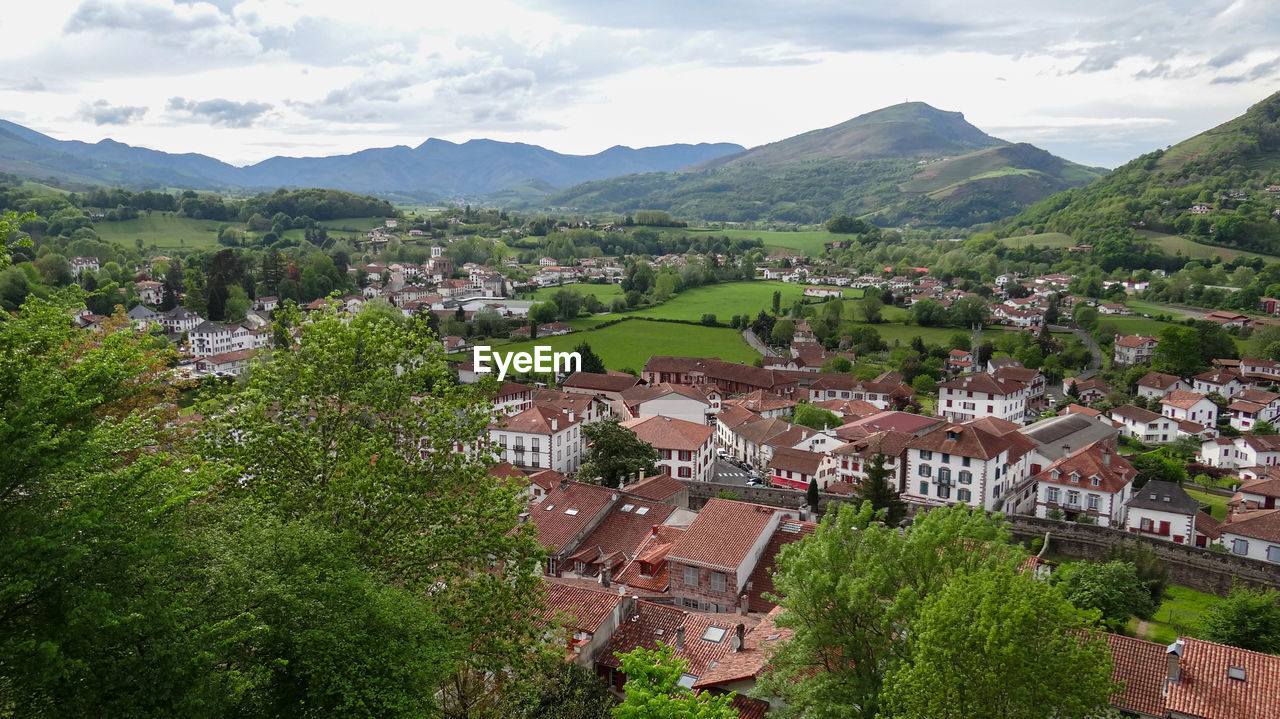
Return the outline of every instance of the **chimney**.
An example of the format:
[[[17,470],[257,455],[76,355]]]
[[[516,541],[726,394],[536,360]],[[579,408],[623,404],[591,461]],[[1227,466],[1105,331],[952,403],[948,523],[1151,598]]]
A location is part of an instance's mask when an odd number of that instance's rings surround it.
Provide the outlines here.
[[[685,627],[682,625],[677,628],[676,634],[675,647],[678,650],[682,650],[685,645]]]
[[[522,512],[518,514],[519,520],[519,524],[523,525],[527,523],[530,517],[530,512]]]
[[[602,588],[606,589],[610,588],[609,571],[607,567],[602,567],[600,572],[599,579]]]
[[[1178,682],[1180,678],[1180,658],[1184,650],[1185,643],[1182,639],[1178,639],[1167,647],[1167,659],[1166,692],[1168,684],[1174,684]]]
[[[568,416],[570,425],[571,424],[575,421],[575,419],[576,413],[573,411],[569,411]]]
[[[738,613],[743,616],[747,615],[749,611],[749,596],[746,592],[739,596],[739,602]]]
[[[559,489],[562,491],[566,490],[569,484],[569,479],[566,477],[560,481],[559,485]]]
[[[1104,449],[1101,454],[1103,466],[1110,467],[1111,463],[1111,454]]]
[[[653,525],[651,531],[651,536],[657,536],[659,532],[660,526],[661,525]]]

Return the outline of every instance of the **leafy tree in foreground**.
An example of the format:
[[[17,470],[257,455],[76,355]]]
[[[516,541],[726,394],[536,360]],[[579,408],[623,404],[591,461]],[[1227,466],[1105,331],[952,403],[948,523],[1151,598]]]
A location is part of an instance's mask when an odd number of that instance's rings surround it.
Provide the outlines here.
[[[584,478],[598,478],[602,486],[617,488],[624,477],[641,471],[652,472],[659,455],[651,445],[639,439],[633,431],[621,426],[616,417],[582,426],[582,432],[588,443],[589,449],[577,474]]]
[[[1148,620],[1157,608],[1133,565],[1122,561],[1101,562],[1075,562],[1054,574],[1054,583],[1065,598],[1077,608],[1098,610],[1105,625],[1110,631],[1121,631],[1132,615]]]
[[[482,394],[492,387],[456,385],[445,363],[443,349],[421,328],[393,321],[381,313],[361,313],[346,322],[330,309],[302,326],[297,346],[278,351],[251,372],[243,390],[227,400],[227,410],[208,422],[201,439],[205,455],[222,470],[210,509],[226,533],[210,538],[207,584],[229,619],[209,627],[209,644],[217,648],[217,680],[236,686],[236,713],[256,715],[296,714],[363,716],[457,714],[460,707],[483,707],[496,701],[497,684],[485,678],[525,665],[541,634],[529,621],[538,615],[543,550],[519,521],[521,488],[488,475],[491,458],[456,449],[485,431],[493,412]]]
[[[861,482],[852,498],[854,504],[868,503],[881,517],[884,522],[891,526],[897,526],[906,515],[907,509],[896,490],[890,483],[892,471],[885,467],[886,456],[878,451],[866,468],[866,478]]]
[[[1218,602],[1202,618],[1199,636],[1204,639],[1255,651],[1280,655],[1280,593],[1273,589],[1263,590],[1235,587],[1227,598]]]
[[[996,567],[954,577],[941,591],[927,597],[909,633],[907,659],[888,675],[882,699],[887,715],[900,719],[967,719],[977,717],[1086,719],[1104,715],[1114,688],[1110,678],[1112,665],[1108,645],[1098,634],[1087,629],[1078,612],[1049,586],[1026,573]]]
[[[523,691],[512,692],[504,698],[506,716],[516,719],[609,719],[616,704],[607,686],[593,671],[574,662],[565,662],[560,656],[556,656],[532,678]]]
[[[614,709],[613,716],[617,719],[734,719],[739,715],[731,706],[732,694],[714,696],[704,693],[696,695],[677,684],[688,666],[685,660],[675,657],[672,648],[660,642],[655,650],[649,650],[639,647],[627,654],[620,654],[621,669],[628,679],[624,687],[625,700]]]
[[[1011,544],[1003,520],[957,505],[923,513],[905,533],[881,523],[869,502],[858,507],[843,503],[836,512],[827,512],[815,534],[781,548],[774,578],[776,600],[785,610],[777,617],[777,625],[794,629],[794,639],[778,648],[766,673],[757,683],[756,695],[781,698],[787,705],[774,710],[780,717],[877,717],[884,680],[891,669],[909,656],[908,637],[925,598],[937,592],[956,577],[987,567],[1014,574],[1026,554]]]

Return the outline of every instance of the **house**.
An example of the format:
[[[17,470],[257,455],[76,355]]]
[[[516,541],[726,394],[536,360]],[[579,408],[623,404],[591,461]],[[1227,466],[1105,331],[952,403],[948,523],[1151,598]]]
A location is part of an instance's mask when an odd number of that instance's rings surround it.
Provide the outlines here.
[[[536,405],[515,414],[498,420],[488,428],[489,439],[495,447],[499,461],[507,461],[523,469],[535,469],[550,468],[562,473],[576,472],[581,463],[584,443],[580,430],[584,417],[574,412]]]
[[[1114,303],[1101,303],[1098,308],[1100,313],[1104,315],[1124,315],[1129,314],[1129,310],[1124,304]]]
[[[565,379],[561,386],[563,392],[601,396],[611,401],[620,401],[624,392],[637,386],[640,381],[637,377],[623,373],[603,373],[575,372]],[[539,336],[543,335],[540,329]]]
[[[763,717],[770,706],[765,700],[748,698],[748,694],[765,670],[776,647],[790,640],[794,634],[793,630],[778,626],[773,622],[782,609],[775,607],[760,620],[759,624],[747,631],[740,649],[736,649],[714,664],[696,680],[692,687],[695,692],[705,691],[713,695],[731,692],[737,693],[734,705],[739,717]],[[740,699],[752,703],[744,707],[737,704]]]
[[[1094,443],[1099,443],[1112,450],[1117,449],[1119,430],[1111,422],[1098,422],[1094,418],[1078,413],[1067,413],[1043,420],[1015,430],[1035,444],[1034,454],[1028,472],[1029,476],[1040,473],[1049,464]]]
[[[1207,214],[1212,211],[1212,207],[1208,205],[1202,204],[1194,204],[1190,209],[1191,214]]]
[[[1280,362],[1264,359],[1245,357],[1240,360],[1239,368],[1244,382],[1256,385],[1263,385],[1280,383]]]
[[[155,320],[165,328],[168,333],[179,334],[190,331],[205,321],[198,315],[179,306],[160,314]]]
[[[1230,417],[1230,425],[1241,432],[1249,432],[1260,422],[1275,423],[1280,416],[1280,394],[1273,393],[1255,389],[1245,389],[1238,392],[1232,399],[1227,409]]]
[[[844,292],[838,288],[810,286],[806,286],[803,290],[803,296],[807,297],[824,298],[841,298]]]
[[[937,506],[959,502],[993,511],[1002,507],[1006,496],[1025,477],[1030,453],[1035,444],[1016,432],[998,435],[975,424],[953,424],[908,441],[906,455],[907,491],[901,494],[906,501]]]
[[[1108,415],[1113,421],[1121,423],[1121,434],[1148,444],[1168,443],[1177,439],[1177,421],[1160,414],[1130,405],[1122,405],[1112,409]]]
[[[1230,469],[1239,469],[1247,467],[1270,467],[1280,465],[1280,435],[1244,435],[1237,437],[1218,437],[1202,441],[1197,459],[1206,465]]]
[[[563,480],[550,489],[541,500],[530,504],[527,510],[529,520],[537,529],[537,539],[549,552],[544,571],[549,576],[561,576],[569,564],[568,557],[576,552],[584,539],[594,531],[605,518],[619,497],[618,492],[601,486]]]
[[[722,399],[718,389],[705,385],[698,387],[665,383],[661,383],[653,386],[638,385],[621,392],[621,401],[631,418],[640,419],[656,416],[663,416],[701,424],[714,424],[714,419],[721,409]]]
[[[258,351],[254,349],[244,349],[205,356],[196,360],[193,364],[195,376],[238,376],[246,371],[250,361]]]
[[[777,447],[792,447],[804,440],[816,431],[802,425],[793,425],[782,419],[773,418],[752,422],[742,422],[730,431],[731,436],[724,446],[727,454],[758,467],[766,467]]]
[[[1218,324],[1227,329],[1244,327],[1249,321],[1249,317],[1238,313],[1216,310],[1206,314],[1203,319],[1212,323]]]
[[[138,330],[145,330],[153,323],[158,323],[160,314],[141,304],[139,304],[129,310],[126,314],[130,322],[131,326]]]
[[[714,384],[725,396],[750,392],[756,390],[764,390],[785,398],[794,398],[798,388],[798,381],[777,370],[766,369],[738,363],[727,362],[716,358],[699,358],[653,355],[646,363],[641,376],[649,385],[664,382],[691,385]]]
[[[1027,368],[1022,366],[1004,366],[991,373],[993,377],[999,381],[1009,381],[1021,383],[1026,386],[1024,397],[1027,416],[1032,417],[1037,415],[1047,407],[1046,391],[1047,387],[1047,381],[1045,377],[1039,370]]]
[[[953,374],[957,374],[971,371],[974,364],[974,358],[972,352],[964,350],[952,349],[945,361],[945,368],[948,373]]]
[[[1105,397],[1112,391],[1111,387],[1097,377],[1082,381],[1075,377],[1065,377],[1062,383],[1064,396],[1072,386],[1076,387],[1077,395],[1080,401],[1088,404]]]
[[[763,418],[785,418],[791,416],[798,404],[795,400],[783,398],[769,392],[761,390],[756,390],[724,402],[724,406],[734,406],[741,407]]]
[[[1116,336],[1113,348],[1113,363],[1128,366],[1147,363],[1154,357],[1154,350],[1159,342],[1158,338],[1135,335]]]
[[[1174,390],[1166,395],[1160,402],[1163,415],[1181,422],[1190,422],[1199,424],[1209,428],[1216,427],[1218,415],[1218,406],[1203,394],[1181,390]]]
[[[1123,525],[1125,518],[1125,506],[1132,494],[1132,482],[1137,472],[1130,463],[1116,452],[1098,442],[1054,462],[1034,478],[1036,496],[1034,516],[1044,518],[1055,509],[1061,511],[1067,520],[1074,521],[1081,515],[1086,515],[1102,526]]]
[[[1280,509],[1259,509],[1234,514],[1219,529],[1222,536],[1222,542],[1229,552],[1236,555],[1274,563],[1280,563]]]
[[[668,569],[671,579],[671,594],[679,607],[708,612],[735,612],[748,598],[745,593],[747,581],[761,558],[773,534],[784,517],[796,518],[794,513],[771,507],[712,497],[667,554]]]
[[[1199,502],[1192,498],[1178,484],[1160,480],[1151,480],[1135,491],[1126,506],[1127,512],[1125,527],[1128,532],[1183,544],[1194,544],[1196,517],[1200,510]]]
[[[603,589],[590,589],[549,579],[545,584],[542,622],[547,625],[562,621],[569,634],[567,638],[571,661],[592,669],[605,650],[616,629],[630,617],[634,606],[634,599]]]
[[[1192,386],[1179,377],[1154,371],[1150,371],[1137,381],[1137,394],[1143,397],[1161,399],[1169,392],[1175,390],[1193,390]]]
[[[554,267],[558,265],[558,262],[554,258],[545,256],[539,259],[539,267]]]
[[[496,411],[504,415],[510,415],[525,411],[533,406],[534,388],[517,382],[507,381],[499,389],[494,397],[493,404]]]
[[[774,450],[768,466],[772,486],[793,489],[806,489],[812,481],[816,481],[819,488],[823,489],[836,478],[835,460],[828,455],[800,449],[781,447]]]
[[[616,697],[623,695],[627,678],[621,670],[620,656],[641,648],[649,650],[656,649],[659,642],[672,648],[675,656],[684,662],[685,670],[680,680],[681,686],[691,687],[731,653],[741,648],[744,642],[745,624],[741,619],[730,615],[715,616],[688,612],[676,606],[643,600],[634,601],[631,614],[614,633],[596,665],[597,676],[603,677]]]
[[[884,456],[884,467],[889,473],[886,478],[893,488],[900,493],[906,490],[906,455],[908,443],[917,436],[907,432],[891,430],[873,432],[836,447],[831,453],[836,463],[836,481],[856,487],[866,480],[867,468],[879,453]]]
[[[997,378],[991,374],[963,375],[939,384],[938,412],[950,422],[962,422],[982,417],[994,417],[1021,424],[1026,418],[1028,385],[1020,381]]]
[[[642,419],[625,421],[620,424],[633,431],[639,439],[653,446],[659,453],[658,468],[676,478],[700,481],[711,481],[715,461],[713,437],[716,429],[704,423],[698,423],[661,416],[652,416]]]
[[[1268,472],[1269,475],[1248,480],[1241,485],[1228,503],[1229,510],[1232,515],[1260,509],[1274,509],[1280,506],[1280,479]]]
[[[832,400],[863,400],[882,409],[888,408],[896,399],[909,397],[915,392],[899,380],[879,380],[871,381],[859,380],[850,375],[840,374],[824,374],[809,386],[809,401],[815,403]]]
[[[561,565],[561,575],[565,577],[595,578],[606,588],[637,555],[640,549],[650,537],[654,528],[666,524],[676,511],[676,506],[651,500],[644,500],[625,494],[614,503],[605,518],[578,546]]]
[[[226,325],[206,320],[188,332],[188,343],[190,351],[194,356],[198,357],[266,346],[269,339],[269,332],[258,330],[251,330],[240,324]]]
[[[163,300],[164,292],[162,283],[154,281],[139,281],[135,283],[135,289],[141,302],[148,305],[158,306]]]
[[[1192,390],[1204,394],[1216,393],[1228,399],[1232,398],[1246,387],[1239,373],[1229,369],[1214,369],[1192,378]]]
[[[68,259],[72,276],[78,278],[83,272],[87,271],[98,272],[100,268],[98,258],[94,257],[83,257],[77,256]]]
[[[1110,647],[1113,666],[1111,677],[1121,688],[1111,699],[1111,703],[1122,715],[1162,719],[1275,719],[1280,716],[1276,699],[1280,694],[1280,657],[1183,636],[1167,646],[1130,637],[1106,633],[1105,637]]]
[[[253,305],[253,309],[262,312],[270,312],[279,306],[279,299],[275,296],[262,296],[255,299]]]

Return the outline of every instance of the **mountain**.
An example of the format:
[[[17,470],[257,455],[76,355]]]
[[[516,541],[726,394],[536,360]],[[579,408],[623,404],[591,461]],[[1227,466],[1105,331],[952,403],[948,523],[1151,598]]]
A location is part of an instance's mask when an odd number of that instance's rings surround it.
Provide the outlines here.
[[[739,145],[723,143],[677,144],[636,149],[616,146],[594,155],[566,155],[533,145],[478,139],[459,144],[432,138],[414,148],[403,146],[369,149],[346,155],[326,157],[275,157],[247,167],[237,167],[200,154],[173,154],[131,146],[108,139],[95,143],[56,140],[11,122],[0,120],[0,170],[37,178],[54,177],[78,182],[130,186],[163,186],[196,189],[263,188],[317,186],[367,193],[413,193],[443,196],[476,196],[527,183],[551,191],[581,182],[636,172],[670,171],[744,149]]]
[[[1243,115],[1164,149],[1140,156],[1089,185],[1054,194],[998,225],[997,231],[1003,236],[1056,231],[1073,236],[1079,242],[1090,243],[1112,228],[1138,229],[1153,237],[1175,233],[1203,243],[1270,254],[1280,253],[1280,91],[1250,107]]]
[[[837,125],[695,164],[680,172],[624,176],[572,186],[541,201],[541,205],[585,211],[631,212],[636,209],[664,209],[677,216],[715,221],[773,220],[806,223],[819,222],[837,214],[866,216],[885,226],[910,223],[937,226],[965,226],[1002,219],[1055,192],[1092,181],[1103,171],[1072,163],[1028,144],[1013,144],[991,136],[964,120],[962,113],[943,111],[919,101],[876,110]]]

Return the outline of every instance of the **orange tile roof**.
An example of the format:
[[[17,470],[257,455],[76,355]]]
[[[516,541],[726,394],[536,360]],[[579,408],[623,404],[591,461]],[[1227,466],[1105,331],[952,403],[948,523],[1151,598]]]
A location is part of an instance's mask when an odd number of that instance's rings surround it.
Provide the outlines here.
[[[698,450],[709,442],[715,431],[713,427],[676,418],[661,416],[653,416],[646,418],[622,422],[620,425],[633,431],[638,438],[659,449],[684,450]]]
[[[1104,635],[1111,651],[1113,667],[1111,679],[1124,685],[1122,691],[1112,695],[1110,701],[1112,705],[1121,709],[1148,715],[1165,716],[1165,702],[1163,694],[1166,672],[1166,646],[1159,644],[1125,636],[1108,633]]]
[[[1166,389],[1181,381],[1180,377],[1153,371],[1151,371],[1138,380],[1137,385],[1144,387],[1150,387],[1162,390]],[[1202,379],[1206,375],[1200,375],[1195,379]],[[1218,374],[1216,372],[1208,374]]]
[[[640,498],[660,502],[665,501],[686,488],[682,482],[666,473],[651,476],[633,484],[626,485],[623,490],[626,494]]]
[[[734,430],[743,424],[762,421],[763,417],[740,406],[727,406],[717,417],[718,424],[722,425],[727,429]]]
[[[991,459],[1008,450],[1010,462],[1016,457],[1020,457],[1036,445],[1018,432],[1010,432],[1002,436],[996,435],[979,426],[968,424],[957,425],[953,424],[938,429],[920,437],[913,439],[907,446],[912,449],[943,452],[955,455],[979,458],[985,460]]]
[[[757,678],[767,665],[772,648],[791,639],[794,634],[794,630],[778,627],[774,624],[776,616],[784,610],[780,607],[775,607],[762,619],[758,625],[746,633],[741,651],[727,653],[717,664],[700,677],[693,688],[696,690],[741,680],[748,680]]]
[[[816,476],[824,461],[826,456],[819,453],[796,449],[781,447],[774,451],[768,466],[773,469],[796,471],[812,476]]]
[[[728,572],[736,572],[745,560],[751,548],[766,530],[777,512],[777,508],[717,498],[711,498],[669,553],[669,559],[686,564],[707,567]]]
[[[744,625],[744,618],[730,613],[710,614],[687,612],[675,607],[641,600],[635,603],[634,613],[616,630],[600,660],[601,665],[613,667],[621,666],[616,654],[625,654],[639,647],[654,649],[659,641],[673,647],[677,645],[679,628],[684,627],[684,647],[676,649],[675,655],[689,662],[687,672],[695,677],[702,677],[714,663],[720,660],[731,651],[731,639],[738,625]],[[703,638],[710,626],[726,630],[721,641],[715,642]]]
[[[1114,344],[1122,347],[1137,348],[1148,342],[1154,342],[1158,343],[1158,338],[1138,335],[1127,335],[1116,338]]]
[[[613,501],[614,492],[608,488],[576,482],[569,482],[565,488],[553,487],[540,502],[529,506],[530,519],[537,528],[539,542],[554,551],[567,550],[566,544],[588,527],[592,520]],[[565,513],[572,508],[576,513]]]
[[[546,596],[542,619],[551,623],[558,615],[566,617],[566,626],[574,630],[594,634],[604,623],[623,597],[615,593],[589,589],[557,582],[553,577],[546,580]]]
[[[1098,441],[1052,463],[1033,479],[1037,482],[1041,482],[1084,489],[1096,489],[1114,494],[1131,482],[1136,475],[1136,471],[1126,459],[1117,453],[1112,452]],[[1073,484],[1070,478],[1072,473],[1077,474],[1080,482]],[[1096,476],[1100,481],[1099,486],[1095,488],[1091,481]],[[1059,476],[1054,476],[1055,470]]]
[[[1206,399],[1206,395],[1199,393],[1182,390],[1172,390],[1161,400],[1161,404],[1167,405],[1183,409],[1189,409],[1199,402]]]
[[[494,429],[550,436],[582,421],[584,416],[580,413],[576,413],[572,421],[568,413],[560,411],[557,407],[535,406],[504,419],[500,419],[490,426]],[[555,429],[551,429],[554,423]]]
[[[684,528],[660,526],[656,535],[652,535],[639,547],[637,555],[614,580],[618,584],[625,585],[629,591],[640,590],[661,593],[666,591],[669,585],[669,574],[665,559],[671,548],[684,532]],[[643,564],[647,564],[654,569],[652,576],[642,576]]]
[[[1228,521],[1220,526],[1220,531],[1258,539],[1268,542],[1280,543],[1280,509],[1261,509],[1233,514]]]
[[[770,612],[775,608],[774,603],[764,597],[764,593],[773,593],[775,589],[772,578],[775,567],[776,556],[785,545],[799,540],[814,533],[818,525],[813,523],[790,519],[782,519],[771,537],[754,569],[748,579],[750,587],[747,591],[749,602],[749,612]]]
[[[1166,699],[1166,711],[1207,719],[1275,719],[1280,716],[1280,657],[1192,638],[1184,638],[1185,648],[1181,659],[1179,681],[1170,685]],[[1231,679],[1228,673],[1231,667],[1243,668],[1245,675],[1243,680]]]
[[[676,508],[671,505],[658,502],[638,500],[623,496],[618,501],[600,524],[579,545],[580,549],[590,549],[604,555],[621,552],[629,559],[635,556],[638,549],[652,533],[654,528],[663,524]]]

